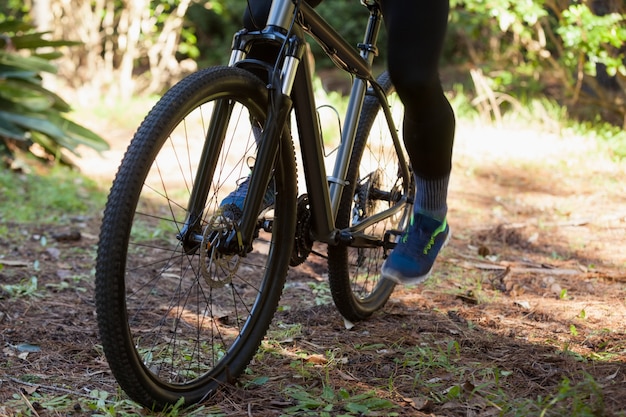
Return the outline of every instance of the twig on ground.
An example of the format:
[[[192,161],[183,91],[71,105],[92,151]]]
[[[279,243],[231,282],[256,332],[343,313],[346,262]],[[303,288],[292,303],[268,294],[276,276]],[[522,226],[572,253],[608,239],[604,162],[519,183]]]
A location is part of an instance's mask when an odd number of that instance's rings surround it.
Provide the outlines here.
[[[37,384],[26,382],[9,376],[8,380],[17,384],[23,385],[34,388],[46,390],[56,392],[62,392],[62,393],[74,395],[82,397],[89,398],[89,395],[81,393],[77,391],[70,390],[65,388],[57,387],[49,385]]]

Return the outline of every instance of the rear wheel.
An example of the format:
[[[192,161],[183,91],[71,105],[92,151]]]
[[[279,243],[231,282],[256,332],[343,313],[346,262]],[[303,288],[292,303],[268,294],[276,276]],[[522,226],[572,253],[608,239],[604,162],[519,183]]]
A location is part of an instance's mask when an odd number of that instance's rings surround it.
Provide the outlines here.
[[[365,319],[385,304],[395,287],[394,283],[381,277],[380,268],[390,249],[390,242],[394,241],[395,234],[405,227],[412,206],[401,201],[412,201],[413,186],[411,178],[404,179],[400,172],[399,158],[392,141],[391,135],[379,102],[374,95],[368,95],[365,101],[356,135],[356,139],[349,166],[347,180],[348,184],[344,189],[337,216],[337,228],[344,229],[356,225],[398,204],[402,204],[402,209],[373,223],[363,230],[365,234],[378,240],[378,245],[371,247],[354,247],[344,244],[328,247],[329,265],[329,282],[335,304],[342,315],[348,320],[355,321]],[[383,73],[378,80],[388,97],[396,126],[401,126],[403,111],[402,105],[394,90],[387,73]]]
[[[248,72],[236,68],[216,67],[193,74],[176,85],[158,102],[141,125],[130,144],[113,184],[103,217],[96,267],[96,302],[100,335],[104,351],[115,378],[132,399],[150,408],[162,408],[175,403],[183,396],[186,404],[202,401],[222,384],[236,378],[245,368],[255,353],[270,324],[281,294],[290,259],[295,225],[296,183],[294,151],[288,133],[284,128],[274,169],[274,206],[258,207],[255,232],[246,246],[227,244],[228,239],[239,238],[238,219],[230,218],[218,208],[222,199],[249,175],[256,158],[258,136],[265,122],[268,99],[265,84]]]

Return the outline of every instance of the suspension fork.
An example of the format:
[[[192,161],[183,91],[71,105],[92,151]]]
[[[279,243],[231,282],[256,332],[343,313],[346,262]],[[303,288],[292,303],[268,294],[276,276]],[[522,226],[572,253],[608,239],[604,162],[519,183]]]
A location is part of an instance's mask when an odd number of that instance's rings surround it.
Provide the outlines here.
[[[245,253],[257,226],[258,209],[261,205],[272,175],[285,125],[291,109],[291,99],[279,93],[273,94],[265,126],[259,144],[255,166],[250,178],[250,183],[244,206],[241,225],[227,237],[223,250]],[[230,119],[233,103],[228,100],[219,100],[213,112],[204,144],[198,169],[189,201],[187,217],[177,237],[181,241],[186,252],[193,253],[197,248],[202,239],[202,228],[201,224],[212,180],[212,174],[216,167],[223,142]]]
[[[201,221],[203,217],[205,205],[211,185],[212,177],[207,173],[213,173],[216,167],[221,148],[230,119],[231,111],[233,107],[233,103],[226,100],[220,100],[216,105],[210,120],[209,129],[205,138],[197,173],[195,179],[189,201],[187,216],[183,225],[177,236],[181,242],[186,253],[192,253],[198,246],[202,239]]]
[[[304,53],[303,33],[299,32],[288,40],[281,34],[279,28],[288,26],[294,14],[294,4],[290,1],[275,1],[272,6],[268,20],[268,29],[264,33],[248,36],[244,29],[235,35],[229,66],[233,66],[245,60],[254,40],[261,38],[274,41],[282,39],[286,42],[287,48],[285,55],[281,59],[281,72],[277,77],[269,70],[269,107],[266,122],[258,144],[258,153],[244,205],[241,224],[228,236],[222,249],[231,252],[245,254],[257,227],[258,207],[260,207],[273,172],[281,140],[292,106],[290,95],[300,61]],[[210,127],[205,140],[198,171],[189,201],[187,218],[177,237],[183,243],[183,247],[188,254],[194,252],[202,240],[202,228],[201,223],[212,180],[211,174],[217,166],[218,158],[228,125],[233,104],[227,100],[219,100],[212,114]]]
[[[273,174],[275,164],[281,162],[276,160],[279,153],[281,139],[291,108],[291,99],[279,92],[274,94],[273,102],[269,110],[258,148],[257,156],[254,167],[250,177],[250,182],[243,209],[242,219],[238,229],[227,238],[226,247],[230,250],[236,250],[240,253],[246,253],[246,249],[251,244],[256,227],[259,213],[258,209],[261,205]],[[277,192],[282,192],[278,188]]]

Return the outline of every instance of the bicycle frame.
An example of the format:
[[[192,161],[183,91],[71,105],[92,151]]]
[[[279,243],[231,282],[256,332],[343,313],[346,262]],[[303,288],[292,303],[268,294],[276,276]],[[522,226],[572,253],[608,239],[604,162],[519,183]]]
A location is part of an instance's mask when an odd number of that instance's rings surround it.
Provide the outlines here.
[[[408,163],[403,156],[403,151],[385,94],[372,75],[372,64],[377,51],[376,43],[382,22],[382,15],[376,0],[361,0],[369,10],[370,15],[363,42],[355,49],[310,6],[301,0],[276,0],[272,2],[266,27],[260,31],[241,30],[234,37],[229,65],[246,68],[265,69],[268,73],[271,104],[261,139],[241,222],[237,231],[240,249],[247,247],[257,226],[255,208],[259,207],[271,176],[282,133],[279,129],[286,126],[292,109],[295,113],[307,190],[311,207],[312,221],[311,229],[312,239],[334,245],[343,242],[362,247],[380,246],[380,238],[369,238],[361,232],[370,225],[401,210],[408,202],[405,197],[387,210],[364,220],[346,230],[339,230],[334,226],[343,189],[348,184],[345,180],[356,136],[360,113],[367,94],[374,94],[382,105],[400,163],[399,169],[405,185],[411,183]],[[312,83],[312,69],[308,60],[304,59],[306,47],[305,33],[310,34],[338,66],[355,77],[344,122],[341,141],[332,175],[327,175]],[[280,51],[275,63],[269,63],[247,58],[256,45],[274,43]],[[193,205],[193,201],[202,201],[202,190],[197,198],[195,189],[190,202],[190,220],[203,210]],[[231,236],[230,241],[235,242],[235,236]]]

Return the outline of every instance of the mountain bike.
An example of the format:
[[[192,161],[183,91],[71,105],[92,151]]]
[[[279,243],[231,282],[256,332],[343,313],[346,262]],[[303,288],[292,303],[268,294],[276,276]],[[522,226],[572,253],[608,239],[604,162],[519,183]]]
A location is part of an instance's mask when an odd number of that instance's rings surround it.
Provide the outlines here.
[[[363,320],[382,307],[394,289],[393,283],[380,277],[380,266],[408,221],[414,194],[411,169],[397,132],[403,109],[386,72],[375,78],[372,69],[382,18],[377,0],[360,1],[369,12],[363,42],[353,47],[307,3],[295,0],[274,0],[265,29],[257,31],[241,30],[234,35],[229,65],[208,68],[189,75],[166,92],[144,119],[129,145],[114,180],[103,215],[96,265],[96,306],[102,347],[116,380],[132,399],[150,408],[165,408],[183,398],[187,405],[205,400],[223,384],[232,382],[245,370],[266,334],[278,305],[289,267],[302,263],[312,254],[327,258],[330,288],[336,308],[347,321]],[[329,165],[312,81],[313,67],[306,57],[307,35],[317,42],[337,66],[351,75],[353,82],[340,134],[341,140]],[[244,182],[248,188],[239,216],[230,216],[221,207],[222,200]],[[301,155],[305,189],[298,192],[296,148]],[[261,49],[274,51],[272,60],[258,58]]]

